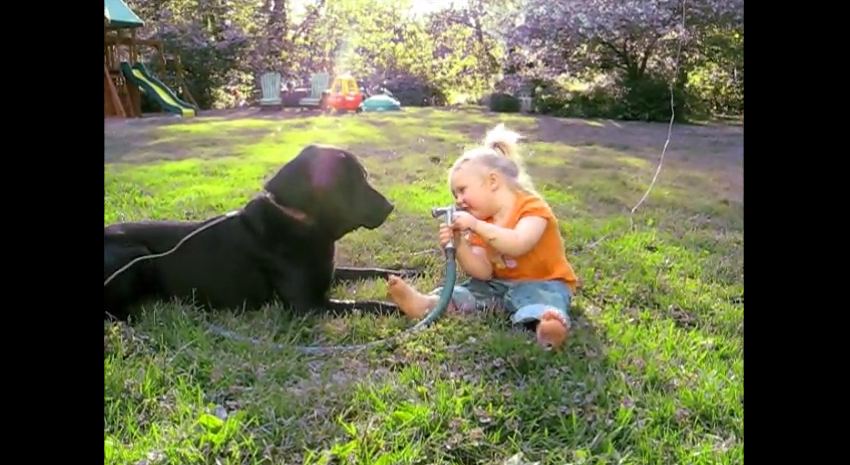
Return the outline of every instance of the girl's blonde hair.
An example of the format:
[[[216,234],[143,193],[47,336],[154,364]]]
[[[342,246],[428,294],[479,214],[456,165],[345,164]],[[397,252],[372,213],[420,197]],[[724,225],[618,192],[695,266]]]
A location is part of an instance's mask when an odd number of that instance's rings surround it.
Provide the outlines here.
[[[530,178],[524,168],[518,149],[518,140],[523,136],[508,129],[501,123],[486,133],[483,145],[467,151],[455,161],[448,174],[450,191],[451,189],[451,177],[460,166],[469,161],[474,161],[487,168],[494,169],[500,172],[506,178],[513,188],[519,189],[535,196],[539,196]]]

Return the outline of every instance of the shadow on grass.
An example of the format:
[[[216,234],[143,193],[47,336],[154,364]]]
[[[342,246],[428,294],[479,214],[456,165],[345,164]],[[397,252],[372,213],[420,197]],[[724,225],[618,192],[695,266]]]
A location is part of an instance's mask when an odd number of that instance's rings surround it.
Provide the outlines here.
[[[529,459],[552,465],[573,459],[576,449],[613,459],[629,448],[622,433],[634,425],[621,413],[615,429],[608,424],[610,406],[626,403],[608,384],[618,376],[606,360],[604,342],[580,310],[574,312],[574,333],[563,353],[545,353],[534,344],[531,331],[510,327],[500,314],[446,316],[434,326],[397,346],[329,357],[308,357],[216,338],[205,331],[204,316],[185,307],[160,305],[142,316],[133,328],[110,324],[105,331],[108,404],[106,435],[116,444],[161,447],[173,461],[196,446],[206,461],[237,453],[241,460],[305,458],[311,454],[344,460],[350,453],[359,459],[354,463],[422,463],[478,463],[482,460],[503,460],[521,450]],[[245,334],[280,343],[329,344],[364,342],[397,334],[412,323],[398,316],[318,317],[305,320],[285,316],[273,306],[259,312],[223,312],[212,317]],[[188,450],[166,450],[175,440],[169,435],[216,411],[225,412],[234,424],[217,449],[201,450],[203,429]],[[128,459],[142,454],[131,447],[115,454]],[[269,444],[263,452],[250,444]]]

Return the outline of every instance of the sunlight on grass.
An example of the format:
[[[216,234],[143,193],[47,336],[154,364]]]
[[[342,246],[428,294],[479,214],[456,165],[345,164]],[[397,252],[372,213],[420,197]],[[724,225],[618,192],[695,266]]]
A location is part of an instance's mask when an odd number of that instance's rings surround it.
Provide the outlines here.
[[[430,208],[451,203],[445,176],[452,161],[500,120],[524,131],[528,166],[537,187],[558,214],[569,258],[584,283],[570,311],[574,326],[565,351],[547,354],[536,347],[532,333],[508,325],[500,312],[446,316],[429,329],[405,338],[395,346],[323,358],[299,356],[290,346],[360,343],[393,336],[415,323],[400,315],[293,315],[278,302],[254,312],[202,313],[186,303],[164,302],[150,305],[129,324],[104,321],[104,463],[201,463],[402,464],[501,463],[518,452],[540,464],[588,463],[742,463],[743,455],[743,202],[719,182],[742,165],[739,159],[718,159],[714,146],[700,145],[706,136],[679,135],[679,150],[696,161],[712,157],[712,163],[677,163],[666,168],[631,229],[626,213],[650,183],[656,163],[640,151],[654,127],[631,125],[629,140],[615,124],[494,114],[478,109],[407,108],[400,114],[231,119],[200,117],[190,123],[140,126],[107,131],[105,172],[104,223],[144,219],[204,219],[239,207],[261,190],[263,181],[310,143],[334,144],[349,149],[361,158],[375,184],[397,207],[381,228],[355,231],[337,243],[338,262],[360,266],[419,267],[424,274],[410,283],[425,293],[442,284],[445,262],[436,242],[437,221],[429,215]],[[335,298],[385,299],[387,284],[378,280],[334,285]],[[205,329],[209,320],[263,341],[257,346],[215,337]],[[739,143],[740,136],[719,131],[711,139]],[[284,350],[273,349],[267,342],[284,343]]]

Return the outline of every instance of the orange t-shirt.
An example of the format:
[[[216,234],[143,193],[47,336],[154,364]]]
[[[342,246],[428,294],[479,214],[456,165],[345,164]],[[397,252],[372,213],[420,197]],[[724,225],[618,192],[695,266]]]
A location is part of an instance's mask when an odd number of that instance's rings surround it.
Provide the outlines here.
[[[520,193],[518,197],[513,211],[504,224],[498,225],[507,228],[514,228],[521,218],[529,216],[543,217],[548,223],[538,243],[527,253],[519,257],[511,257],[503,255],[488,244],[478,234],[470,233],[469,238],[470,245],[484,248],[493,267],[493,277],[502,280],[563,280],[575,294],[577,278],[571,265],[567,259],[557,219],[549,206],[544,200],[530,194]],[[483,220],[492,224],[493,218]]]

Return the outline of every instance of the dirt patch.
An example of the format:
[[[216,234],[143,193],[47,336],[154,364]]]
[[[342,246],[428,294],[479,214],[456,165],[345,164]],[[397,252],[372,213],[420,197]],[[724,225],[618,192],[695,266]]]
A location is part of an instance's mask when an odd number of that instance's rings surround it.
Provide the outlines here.
[[[225,131],[209,135],[173,135],[163,134],[155,129],[140,130],[135,128],[123,132],[119,137],[105,136],[104,163],[127,163],[131,164],[146,163],[154,161],[170,161],[188,158],[201,158],[208,159],[235,155],[234,150],[241,145],[250,143],[270,134],[272,131],[268,129],[246,128],[235,131]]]
[[[673,129],[669,146],[665,156],[665,166],[704,172],[722,187],[730,198],[737,201],[743,201],[743,128],[738,126],[714,124],[698,125],[675,124]],[[537,119],[538,128],[533,137],[538,141],[564,143],[578,147],[596,145],[627,153],[631,156],[645,159],[650,162],[653,170],[657,164],[667,137],[668,123],[629,122],[606,120],[587,120],[542,116]]]
[[[240,140],[247,142],[258,139],[270,133],[268,128],[243,128],[207,134],[202,137],[193,136],[189,134],[184,136],[171,135],[158,129],[172,126],[251,119],[271,122],[276,121],[296,121],[290,124],[290,129],[308,128],[312,118],[321,114],[318,110],[303,110],[287,108],[279,111],[255,108],[228,110],[206,110],[202,115],[192,119],[185,119],[170,115],[146,115],[141,118],[117,119],[106,119],[104,123],[104,163],[144,163],[160,160],[178,160],[190,157],[203,158],[211,158],[233,155],[233,149],[240,144]]]

